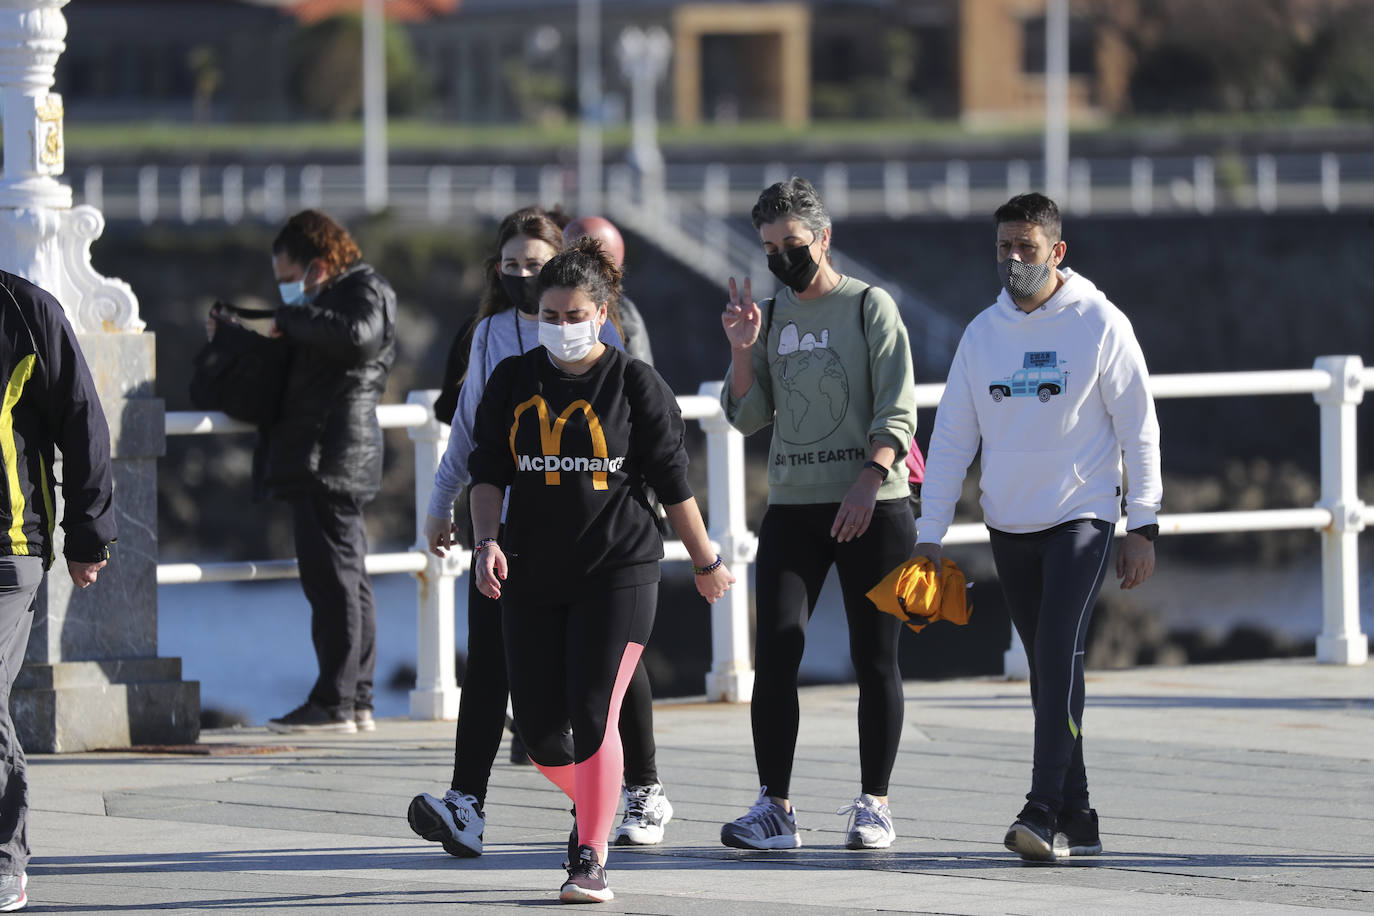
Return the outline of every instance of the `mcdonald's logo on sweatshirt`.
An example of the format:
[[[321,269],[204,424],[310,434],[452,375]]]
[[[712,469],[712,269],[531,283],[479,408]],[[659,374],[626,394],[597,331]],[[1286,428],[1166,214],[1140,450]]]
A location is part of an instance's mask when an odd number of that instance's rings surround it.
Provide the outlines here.
[[[553,420],[548,405],[541,395],[535,395],[515,407],[510,433],[510,450],[519,471],[544,472],[547,486],[560,486],[562,472],[579,473],[591,473],[593,490],[608,490],[608,474],[619,470],[625,461],[624,457],[610,457],[601,421],[589,403],[581,399],[574,401]],[[579,410],[585,415],[592,446],[592,456],[566,456],[562,454],[562,438],[568,419]],[[542,454],[522,454],[517,451],[516,440],[523,416],[531,407],[536,411]]]

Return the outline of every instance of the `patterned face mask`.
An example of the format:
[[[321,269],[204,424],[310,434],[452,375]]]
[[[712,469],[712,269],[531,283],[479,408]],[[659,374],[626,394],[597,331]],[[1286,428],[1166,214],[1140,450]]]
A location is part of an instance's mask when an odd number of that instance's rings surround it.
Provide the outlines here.
[[[1052,269],[1048,261],[1041,264],[1027,264],[1010,256],[998,263],[998,272],[1001,283],[1013,299],[1023,300],[1033,297],[1049,280]]]

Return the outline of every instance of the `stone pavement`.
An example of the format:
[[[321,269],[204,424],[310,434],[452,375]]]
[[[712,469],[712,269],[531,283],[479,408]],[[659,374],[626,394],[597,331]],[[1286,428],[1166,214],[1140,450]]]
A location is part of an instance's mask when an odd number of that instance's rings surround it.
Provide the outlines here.
[[[805,846],[785,853],[751,853],[720,846],[719,825],[743,812],[756,795],[748,706],[671,701],[657,707],[660,772],[677,812],[663,847],[612,851],[608,872],[617,898],[598,911],[655,914],[813,914],[883,912],[986,914],[1255,914],[1374,910],[1374,665],[1340,669],[1297,660],[1091,673],[1085,727],[1093,802],[1101,813],[1105,854],[1063,866],[1026,866],[999,845],[1028,788],[1031,720],[1025,684],[990,679],[908,683],[905,734],[891,792],[899,837],[891,851],[855,852],[842,848],[846,818],[832,813],[858,792],[854,687],[806,688],[793,792]],[[492,776],[484,856],[456,860],[410,833],[404,815],[412,794],[446,789],[452,758],[452,724],[386,720],[374,734],[288,741],[256,728],[206,733],[209,756],[104,752],[32,759],[30,910],[43,912],[368,914],[399,903],[415,913],[557,906],[569,805],[532,767],[508,764],[504,750]]]

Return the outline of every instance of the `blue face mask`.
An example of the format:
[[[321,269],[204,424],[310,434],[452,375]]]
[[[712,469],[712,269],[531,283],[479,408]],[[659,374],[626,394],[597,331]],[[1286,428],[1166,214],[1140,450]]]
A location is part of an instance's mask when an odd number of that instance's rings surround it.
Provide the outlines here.
[[[291,282],[278,284],[281,298],[285,306],[298,306],[304,304],[308,301],[306,297],[304,279]]]

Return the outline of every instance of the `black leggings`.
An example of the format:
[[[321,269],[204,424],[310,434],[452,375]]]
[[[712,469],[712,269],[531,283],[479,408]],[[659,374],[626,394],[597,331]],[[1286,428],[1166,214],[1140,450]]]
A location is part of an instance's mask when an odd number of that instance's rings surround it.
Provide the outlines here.
[[[622,747],[616,724],[625,692],[653,627],[658,583],[618,588],[569,588],[572,599],[560,605],[533,605],[521,600],[520,592],[508,589],[502,605],[511,693],[517,727],[533,763],[573,801],[578,811],[579,844],[593,845],[602,853],[619,802],[623,765]]]
[[[901,621],[876,609],[865,593],[908,557],[915,540],[914,521],[907,498],[877,501],[870,526],[861,538],[839,544],[829,535],[839,504],[769,506],[761,525],[756,576],[756,615],[755,680],[751,713],[756,761],[760,782],[771,796],[788,798],[799,723],[797,678],[804,648],[806,628],[831,565],[837,567],[847,619],[851,658],[859,688],[858,715],[859,749],[862,792],[885,797],[899,744],[903,718],[903,690],[897,655]]]
[[[500,603],[479,593],[474,575],[468,575],[468,648],[466,672],[463,680],[455,738],[454,761],[451,789],[475,796],[484,805],[491,771],[504,732],[509,691]],[[642,661],[636,667],[623,704],[619,727],[624,753],[624,780],[626,785],[646,785],[658,783],[651,686]],[[468,543],[472,543],[470,528]]]
[[[1088,787],[1083,755],[1082,720],[1085,696],[1083,658],[1092,610],[1108,569],[1113,525],[1100,519],[1081,519],[1028,535],[989,531],[994,560],[1010,615],[1025,647],[1029,663],[1031,700],[1035,714],[1032,787],[1026,799],[1046,805],[1053,813],[1071,807],[1088,807]]]

